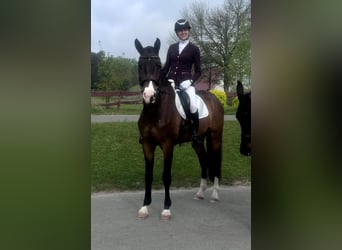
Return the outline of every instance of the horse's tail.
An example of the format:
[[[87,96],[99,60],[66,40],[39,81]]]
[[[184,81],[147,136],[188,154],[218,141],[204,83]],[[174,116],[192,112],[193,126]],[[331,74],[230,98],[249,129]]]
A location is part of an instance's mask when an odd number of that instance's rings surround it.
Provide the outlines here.
[[[208,172],[209,178],[212,182],[214,181],[214,177],[221,178],[221,172],[222,152],[222,144],[221,137],[214,140],[213,139],[211,134],[209,133],[207,137],[207,142],[208,162]]]

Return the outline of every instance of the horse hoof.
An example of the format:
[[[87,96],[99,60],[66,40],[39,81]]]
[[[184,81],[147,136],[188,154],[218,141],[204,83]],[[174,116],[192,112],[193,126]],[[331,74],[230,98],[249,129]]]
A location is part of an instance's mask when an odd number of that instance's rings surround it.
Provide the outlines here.
[[[217,198],[211,198],[210,201],[210,203],[215,203],[219,201],[219,199]]]
[[[160,219],[164,221],[167,221],[171,219],[171,213],[169,209],[164,209],[161,214]]]
[[[195,200],[204,200],[204,195],[200,195],[196,194],[194,197]]]
[[[218,195],[212,195],[210,199],[210,203],[215,203],[219,201],[219,199]]]
[[[211,196],[210,201],[211,203],[215,203],[219,201],[219,195],[217,190],[215,189],[214,189]]]
[[[148,212],[147,206],[143,206],[139,211],[137,217],[140,219],[146,219],[148,216],[149,215]]]
[[[144,219],[143,220],[147,218],[148,216],[148,214],[146,214],[138,213],[137,217],[140,219]]]

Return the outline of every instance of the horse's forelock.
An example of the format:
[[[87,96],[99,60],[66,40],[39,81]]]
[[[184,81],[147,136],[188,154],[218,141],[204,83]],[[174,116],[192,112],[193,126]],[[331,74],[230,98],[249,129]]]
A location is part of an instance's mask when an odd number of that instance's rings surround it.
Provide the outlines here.
[[[143,50],[143,54],[142,52],[141,56],[157,56],[159,55],[155,53],[154,47],[150,46],[145,47]]]

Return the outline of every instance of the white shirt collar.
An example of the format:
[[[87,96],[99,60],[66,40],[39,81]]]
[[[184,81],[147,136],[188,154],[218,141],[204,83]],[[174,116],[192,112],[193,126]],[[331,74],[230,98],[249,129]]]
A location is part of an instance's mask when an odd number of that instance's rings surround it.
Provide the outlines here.
[[[179,54],[181,54],[181,53],[186,46],[187,46],[189,42],[189,38],[188,40],[180,40],[179,43]]]

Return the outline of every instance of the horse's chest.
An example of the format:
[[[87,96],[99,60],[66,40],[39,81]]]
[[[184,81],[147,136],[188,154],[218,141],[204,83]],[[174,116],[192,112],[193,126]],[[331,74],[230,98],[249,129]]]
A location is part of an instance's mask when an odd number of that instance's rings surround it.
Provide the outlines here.
[[[176,129],[172,126],[167,126],[163,124],[158,124],[158,123],[153,126],[149,126],[149,127],[144,129],[142,135],[146,138],[152,138],[157,141],[162,140],[163,140],[166,138],[171,138],[175,136]]]
[[[152,137],[160,137],[162,135],[166,134],[170,134],[170,129],[165,127],[166,126],[160,126],[158,123],[157,125],[150,128],[150,133]]]

